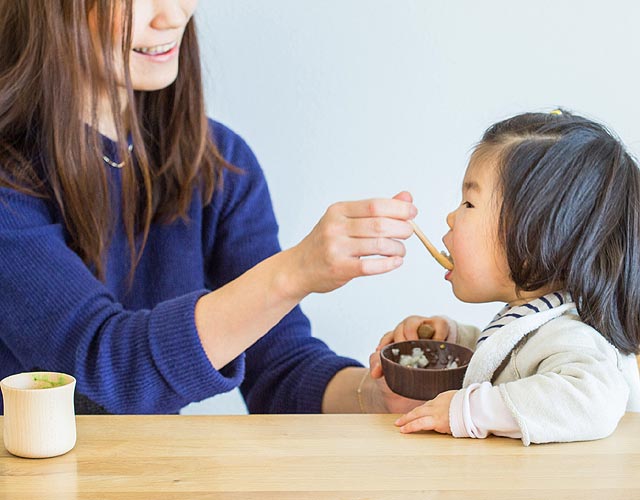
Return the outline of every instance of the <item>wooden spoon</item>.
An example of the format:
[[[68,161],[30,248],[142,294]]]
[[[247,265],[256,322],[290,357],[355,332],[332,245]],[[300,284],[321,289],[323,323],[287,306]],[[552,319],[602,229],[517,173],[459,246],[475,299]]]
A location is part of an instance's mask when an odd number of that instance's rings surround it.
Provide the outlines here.
[[[416,235],[421,241],[429,252],[436,260],[438,263],[448,270],[453,270],[453,265],[449,258],[448,258],[437,250],[435,246],[431,243],[425,235],[416,224],[413,220],[409,221],[413,228]]]

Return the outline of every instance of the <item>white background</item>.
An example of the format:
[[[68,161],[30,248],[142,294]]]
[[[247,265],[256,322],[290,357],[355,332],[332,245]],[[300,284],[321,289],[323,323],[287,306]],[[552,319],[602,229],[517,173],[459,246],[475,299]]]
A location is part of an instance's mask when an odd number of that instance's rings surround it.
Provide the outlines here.
[[[416,221],[438,247],[446,230],[445,215],[459,203],[460,184],[471,148],[491,123],[522,111],[550,111],[559,105],[603,122],[615,130],[636,156],[640,150],[640,58],[640,1],[601,1],[351,0],[201,0],[196,14],[204,69],[208,112],[244,137],[257,155],[269,182],[283,247],[293,246],[306,234],[334,201],[391,196],[404,189],[410,190],[420,211]],[[301,305],[312,321],[313,333],[337,352],[365,362],[380,336],[409,314],[442,314],[481,326],[489,321],[500,304],[465,305],[454,298],[440,268],[414,237],[408,241],[404,267],[388,275],[356,280],[332,294],[310,296]],[[238,391],[186,407],[184,413],[245,413],[246,409]]]

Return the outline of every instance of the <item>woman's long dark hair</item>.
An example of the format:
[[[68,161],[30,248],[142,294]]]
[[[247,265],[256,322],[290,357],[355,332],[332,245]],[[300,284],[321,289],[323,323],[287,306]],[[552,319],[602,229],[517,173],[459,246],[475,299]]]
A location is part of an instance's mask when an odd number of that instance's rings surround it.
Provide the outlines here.
[[[499,235],[505,249],[512,278],[519,290],[530,291],[549,286],[558,286],[572,293],[582,320],[597,330],[623,353],[638,353],[640,344],[640,172],[636,163],[619,140],[603,126],[585,118],[563,111],[549,114],[541,113],[522,114],[495,124],[486,131],[477,150],[497,148],[499,163],[499,189],[502,201],[499,219]]]
[[[129,70],[129,56],[132,40],[132,0],[60,0],[54,1],[0,0],[0,185],[51,200],[62,215],[68,234],[68,243],[100,279],[104,277],[103,259],[115,218],[112,210],[106,169],[102,159],[102,143],[98,133],[97,92],[109,96],[116,125],[120,154],[127,164],[122,170],[122,218],[131,249],[132,274],[143,250],[152,223],[185,218],[193,196],[198,192],[207,202],[222,179],[222,170],[229,166],[220,155],[212,139],[204,108],[199,52],[193,18],[187,24],[180,50],[180,70],[176,81],[165,89],[152,92],[133,92]],[[120,102],[117,75],[122,75],[127,88],[126,102]],[[124,60],[124,74],[115,61],[114,53],[121,48]],[[126,148],[127,132],[131,134],[135,162]],[[89,112],[91,128],[86,126],[87,103],[91,104]],[[98,41],[91,34],[90,23],[94,23]],[[114,26],[121,26],[122,30],[115,33]]]

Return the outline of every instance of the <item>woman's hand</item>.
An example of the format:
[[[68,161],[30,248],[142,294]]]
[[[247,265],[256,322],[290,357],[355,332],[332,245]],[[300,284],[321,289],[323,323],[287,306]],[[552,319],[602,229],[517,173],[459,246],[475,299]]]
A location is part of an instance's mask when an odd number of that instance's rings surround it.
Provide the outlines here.
[[[220,369],[244,351],[273,327],[306,296],[313,292],[327,292],[339,287],[355,277],[383,273],[399,267],[405,254],[404,244],[397,240],[409,238],[413,231],[409,222],[417,213],[410,194],[402,191],[392,199],[374,199],[362,201],[338,203],[330,207],[311,233],[296,246],[265,259],[232,281],[199,299],[195,309],[195,322],[202,345],[213,366]],[[361,258],[376,255],[379,258]]]
[[[375,379],[367,375],[363,384],[363,393],[362,410],[368,413],[405,413],[415,408],[425,401],[410,399],[399,395],[393,392],[388,386],[384,378],[380,377]]]
[[[451,390],[439,394],[437,397],[412,410],[395,421],[395,425],[400,427],[401,433],[410,433],[423,430],[434,430],[437,432],[451,434],[449,415],[449,410],[452,399],[457,391]]]
[[[395,329],[386,333],[381,339],[374,353],[370,357],[370,364],[371,376],[374,378],[379,378],[383,376],[379,352],[387,345],[397,342],[409,340],[416,340],[419,338],[418,333],[418,329],[422,324],[426,324],[432,327],[434,331],[432,339],[442,341],[446,340],[450,332],[449,328],[449,324],[446,319],[436,316],[431,317],[415,316],[409,316],[399,323]]]
[[[403,243],[399,241],[409,238],[412,233],[412,228],[408,221],[416,216],[417,211],[408,192],[401,192],[392,199],[373,199],[358,201],[337,203],[329,207],[325,214],[307,237],[289,251],[292,256],[293,285],[296,289],[298,294],[303,296],[312,292],[328,292],[340,287],[355,277],[385,273],[397,268],[402,264],[405,251]]]

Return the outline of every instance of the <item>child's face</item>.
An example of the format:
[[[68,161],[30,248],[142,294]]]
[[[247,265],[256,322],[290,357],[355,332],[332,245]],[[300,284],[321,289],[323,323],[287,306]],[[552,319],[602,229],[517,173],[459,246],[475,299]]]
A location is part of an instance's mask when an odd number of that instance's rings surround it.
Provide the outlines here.
[[[481,155],[475,154],[468,167],[463,181],[462,202],[458,208],[447,216],[447,223],[451,229],[442,240],[453,258],[454,269],[446,274],[446,279],[451,282],[454,294],[462,301],[475,303],[496,301],[511,302],[517,299],[515,292],[515,285],[511,279],[505,252],[498,240],[497,230],[499,210],[501,201],[496,193],[497,168],[494,154],[487,150]]]

